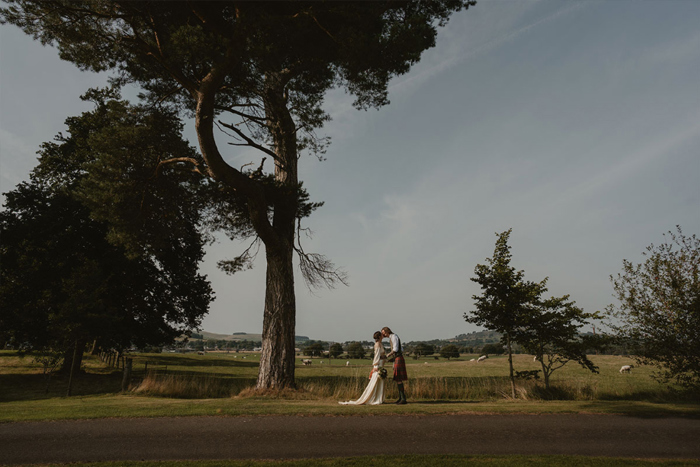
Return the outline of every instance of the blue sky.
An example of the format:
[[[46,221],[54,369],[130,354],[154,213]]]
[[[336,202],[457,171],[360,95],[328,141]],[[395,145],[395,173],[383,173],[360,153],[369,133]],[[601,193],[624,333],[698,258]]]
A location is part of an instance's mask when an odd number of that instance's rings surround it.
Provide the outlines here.
[[[333,119],[324,130],[333,142],[323,163],[308,155],[300,160],[300,175],[313,198],[327,203],[306,222],[315,234],[304,249],[325,254],[348,273],[350,286],[310,294],[297,275],[297,334],[333,340],[369,339],[374,331],[387,324],[405,340],[447,338],[476,329],[461,317],[474,306],[471,297],[480,290],[470,279],[475,265],[492,255],[496,234],[512,227],[513,265],[533,281],[548,277],[551,295],[569,294],[586,311],[600,310],[613,301],[609,276],[620,271],[623,258],[638,262],[646,245],[663,241],[662,234],[680,224],[687,234],[700,233],[700,57],[700,1],[525,1],[481,0],[475,8],[456,14],[418,65],[390,85],[390,105],[377,111],[355,111],[343,90],[330,93],[325,104]],[[105,85],[106,75],[83,73],[13,27],[0,28],[0,190],[6,192],[29,175],[40,143],[65,130],[64,118],[90,109],[77,98],[89,87]],[[210,248],[203,268],[218,294],[203,329],[224,333],[261,331],[264,293],[264,264],[261,257],[253,270],[230,278],[214,268],[217,258],[236,256],[246,245],[223,240]],[[236,166],[259,160],[260,155],[227,146],[229,162]],[[190,126],[186,135],[196,142]]]

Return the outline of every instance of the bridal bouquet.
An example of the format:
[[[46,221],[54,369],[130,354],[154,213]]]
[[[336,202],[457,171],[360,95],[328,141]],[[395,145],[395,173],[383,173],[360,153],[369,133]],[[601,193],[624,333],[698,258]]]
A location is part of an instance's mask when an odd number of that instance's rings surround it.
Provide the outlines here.
[[[387,370],[384,368],[382,368],[378,370],[379,376],[380,378],[385,379],[386,379],[387,375]]]

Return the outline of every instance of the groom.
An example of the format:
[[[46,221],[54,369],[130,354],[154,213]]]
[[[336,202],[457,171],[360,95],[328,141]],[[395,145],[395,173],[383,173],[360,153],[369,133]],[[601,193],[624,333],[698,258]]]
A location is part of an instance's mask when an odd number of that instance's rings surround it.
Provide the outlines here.
[[[393,333],[388,327],[384,327],[381,331],[383,337],[390,339],[391,351],[386,357],[390,360],[394,359],[393,374],[393,379],[397,384],[399,395],[399,399],[395,404],[407,404],[403,382],[407,380],[407,375],[405,363],[402,352],[399,336]]]

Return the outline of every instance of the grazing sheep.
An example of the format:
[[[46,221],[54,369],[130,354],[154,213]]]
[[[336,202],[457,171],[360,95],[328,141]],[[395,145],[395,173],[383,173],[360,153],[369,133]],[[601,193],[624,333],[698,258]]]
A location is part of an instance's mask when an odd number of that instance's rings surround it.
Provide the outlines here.
[[[626,365],[622,366],[620,370],[619,370],[621,374],[624,373],[630,373],[630,372],[633,367],[632,365]]]
[[[481,362],[488,358],[488,356],[487,355],[483,355],[481,356],[477,359],[477,363]]]
[[[310,365],[312,364],[312,360],[308,359],[303,359],[302,362],[306,367],[306,365]]]

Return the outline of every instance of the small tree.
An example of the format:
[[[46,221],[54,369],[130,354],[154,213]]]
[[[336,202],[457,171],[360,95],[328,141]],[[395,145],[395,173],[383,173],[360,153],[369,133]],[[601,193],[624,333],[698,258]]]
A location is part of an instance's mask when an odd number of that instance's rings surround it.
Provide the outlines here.
[[[463,315],[467,322],[479,325],[502,334],[502,341],[508,353],[512,395],[515,399],[515,381],[512,358],[513,351],[512,346],[514,337],[519,330],[526,325],[528,315],[532,313],[532,304],[545,287],[546,279],[538,284],[524,280],[524,272],[516,270],[510,266],[511,255],[508,241],[512,228],[500,234],[496,234],[498,238],[493,257],[486,259],[487,265],[478,264],[475,269],[476,277],[470,279],[482,287],[482,295],[474,295],[476,310]]]
[[[304,349],[304,354],[308,356],[315,356],[320,357],[325,349],[325,347],[320,343],[315,343],[308,346]]]
[[[623,259],[623,272],[611,279],[619,305],[610,305],[607,309],[609,316],[619,319],[619,324],[612,326],[621,340],[631,342],[640,348],[635,358],[639,364],[651,364],[659,367],[653,376],[664,383],[674,378],[679,384],[689,387],[700,387],[700,297],[700,240],[694,235],[686,237],[678,225],[677,232],[668,232],[668,240],[658,246],[650,245],[643,254],[647,259],[638,265]]]
[[[337,358],[343,353],[343,349],[341,344],[339,343],[335,343],[330,346],[329,351],[329,356],[332,358]]]
[[[525,350],[535,355],[536,360],[541,363],[546,388],[549,388],[551,374],[571,361],[577,362],[584,368],[597,374],[598,368],[587,358],[586,350],[596,346],[592,336],[588,338],[579,335],[578,330],[592,318],[596,318],[597,314],[584,313],[582,309],[575,306],[575,302],[569,302],[569,295],[558,298],[553,297],[547,300],[542,301],[531,316],[526,327],[518,332],[516,338]]]
[[[456,345],[450,344],[443,346],[440,351],[440,356],[449,360],[451,358],[459,358],[460,354],[459,349]]]
[[[419,357],[426,355],[431,355],[435,352],[434,347],[435,346],[425,343],[418,343],[414,348],[415,355]]]
[[[352,342],[354,343],[349,344],[347,350],[349,357],[355,359],[363,359],[365,356],[365,350],[361,343],[357,342]]]

